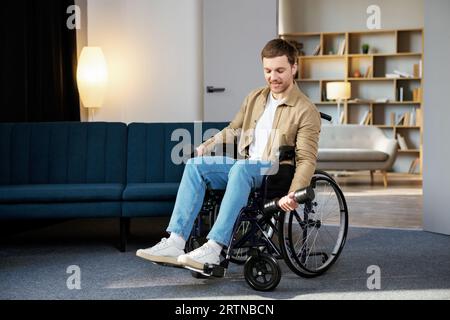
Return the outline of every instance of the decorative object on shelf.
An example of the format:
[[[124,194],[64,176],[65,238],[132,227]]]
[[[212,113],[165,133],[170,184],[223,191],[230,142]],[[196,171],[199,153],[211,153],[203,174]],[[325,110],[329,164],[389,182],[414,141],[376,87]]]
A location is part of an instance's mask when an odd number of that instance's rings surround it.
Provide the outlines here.
[[[80,96],[83,106],[89,110],[89,120],[94,121],[94,110],[102,106],[108,80],[108,74],[106,62],[101,47],[83,47],[79,60],[77,70],[77,83]]]
[[[353,74],[353,77],[356,78],[360,78],[361,76],[361,72],[359,70],[355,70]]]
[[[372,78],[373,76],[373,68],[372,66],[368,66],[365,73],[365,78]]]
[[[304,56],[305,55],[303,51],[302,52],[303,47],[303,43],[301,43],[295,40],[289,40],[288,42],[296,48],[298,53],[299,53],[300,56]]]
[[[362,53],[364,54],[368,54],[369,52],[369,48],[370,48],[369,44],[365,43],[362,45]]]
[[[328,82],[326,85],[326,91],[327,99],[332,100],[336,100],[337,102],[337,117],[336,119],[340,120],[341,118],[340,106],[342,101],[350,98],[351,96],[351,84],[348,82]]]

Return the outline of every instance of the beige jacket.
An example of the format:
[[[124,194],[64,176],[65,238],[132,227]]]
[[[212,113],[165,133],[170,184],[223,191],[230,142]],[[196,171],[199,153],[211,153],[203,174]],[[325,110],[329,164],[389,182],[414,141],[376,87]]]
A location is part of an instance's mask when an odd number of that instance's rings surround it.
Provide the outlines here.
[[[278,149],[282,145],[295,146],[296,154],[296,165],[295,174],[289,190],[291,192],[308,186],[315,171],[318,149],[318,143],[321,126],[320,114],[315,105],[301,92],[299,88],[295,85],[282,105],[277,108],[274,119],[273,128],[264,152],[262,159],[277,162],[279,154]],[[238,153],[245,158],[248,158],[248,147],[252,142],[257,121],[263,113],[270,88],[264,87],[252,91],[245,99],[238,113],[226,128],[202,144],[206,152],[211,152],[216,144],[233,143],[235,138],[239,136]]]

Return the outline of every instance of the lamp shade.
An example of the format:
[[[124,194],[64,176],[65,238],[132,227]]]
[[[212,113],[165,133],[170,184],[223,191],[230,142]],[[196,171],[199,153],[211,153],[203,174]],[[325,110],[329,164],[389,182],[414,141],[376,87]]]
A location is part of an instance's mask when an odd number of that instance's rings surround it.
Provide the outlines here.
[[[83,47],[79,60],[77,70],[77,84],[81,100],[85,108],[98,108],[102,106],[108,80],[108,75],[106,62],[101,47]]]
[[[332,100],[338,100],[349,99],[351,96],[351,87],[350,83],[346,82],[328,82],[326,86],[327,95],[327,99]]]

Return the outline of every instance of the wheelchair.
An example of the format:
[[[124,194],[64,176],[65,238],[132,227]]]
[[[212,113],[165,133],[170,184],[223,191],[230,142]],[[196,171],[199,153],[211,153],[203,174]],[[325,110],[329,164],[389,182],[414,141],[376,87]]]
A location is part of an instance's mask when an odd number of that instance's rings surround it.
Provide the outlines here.
[[[299,276],[307,278],[319,276],[328,270],[338,258],[345,244],[348,226],[348,210],[344,194],[332,176],[322,170],[316,170],[311,180],[310,186],[303,190],[298,190],[295,194],[299,207],[291,212],[285,212],[277,206],[277,199],[287,194],[295,169],[294,163],[295,153],[294,147],[280,147],[280,166],[277,174],[265,176],[261,187],[251,192],[247,205],[242,208],[234,225],[232,236],[228,245],[221,252],[223,258],[219,265],[205,265],[203,270],[191,270],[191,274],[196,278],[224,277],[230,262],[243,265],[245,280],[251,288],[260,291],[269,291],[275,289],[281,280],[281,269],[277,260],[284,260],[289,269]],[[207,189],[202,207],[196,219],[186,246],[186,252],[194,250],[207,241],[206,236],[214,224],[219,211],[221,201],[225,191]],[[331,120],[330,116],[321,113],[321,117],[327,120]]]

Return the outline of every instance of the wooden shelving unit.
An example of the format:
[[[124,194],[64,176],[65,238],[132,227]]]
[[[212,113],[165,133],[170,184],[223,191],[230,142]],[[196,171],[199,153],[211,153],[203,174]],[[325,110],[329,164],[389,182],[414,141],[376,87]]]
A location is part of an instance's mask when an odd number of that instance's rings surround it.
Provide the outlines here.
[[[342,105],[344,116],[343,124],[364,124],[378,126],[391,138],[404,137],[408,150],[400,150],[393,168],[394,172],[408,173],[413,162],[418,158],[420,164],[412,173],[421,175],[422,169],[423,114],[422,109],[423,75],[423,29],[403,29],[399,30],[384,30],[353,32],[311,33],[298,33],[280,34],[281,39],[294,40],[303,44],[302,54],[298,58],[299,70],[297,82],[300,88],[317,106],[320,110],[333,116],[335,124],[339,118],[337,114],[337,103],[326,99],[326,83],[334,81],[350,82],[352,87],[352,97]],[[408,74],[408,77],[392,78],[396,71]],[[369,44],[369,53],[363,53],[361,46],[365,43]]]

